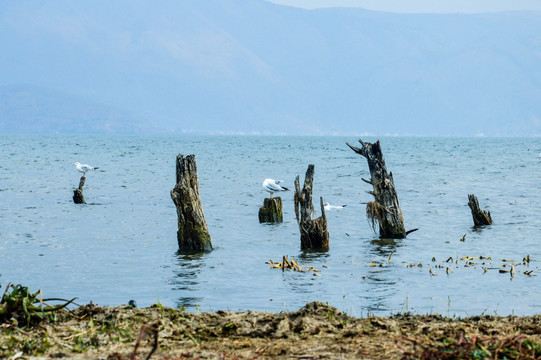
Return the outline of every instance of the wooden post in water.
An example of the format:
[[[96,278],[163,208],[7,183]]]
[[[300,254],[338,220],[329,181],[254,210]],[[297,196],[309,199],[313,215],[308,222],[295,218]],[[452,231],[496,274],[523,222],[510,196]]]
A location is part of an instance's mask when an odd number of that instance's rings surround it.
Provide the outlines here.
[[[80,181],[78,189],[75,189],[74,192],[73,199],[74,203],[79,204],[86,204],[83,194],[83,188],[86,179],[84,175],[80,178]]]
[[[195,155],[189,155],[185,157],[179,154],[176,159],[176,185],[171,191],[171,197],[177,209],[178,221],[178,227],[177,238],[180,251],[208,251],[212,250],[212,245],[200,198]]]
[[[306,250],[310,249],[329,250],[329,234],[327,228],[327,221],[322,197],[320,197],[320,203],[322,216],[316,219],[312,220],[311,216],[315,211],[312,201],[312,195],[314,171],[314,165],[310,164],[307,170],[302,192],[300,188],[299,175],[295,180],[295,193],[294,197],[296,218],[299,226],[301,237],[301,249]]]
[[[414,229],[406,232],[405,228],[403,215],[399,203],[391,171],[388,175],[379,140],[375,143],[364,142],[359,138],[362,147],[360,148],[347,144],[354,152],[363,156],[367,159],[371,176],[371,180],[361,179],[374,187],[369,193],[374,196],[374,202],[367,202],[366,212],[367,216],[371,222],[375,231],[376,219],[379,225],[379,233],[381,238],[405,238],[407,234],[416,230]]]
[[[279,197],[275,197],[271,199],[265,197],[263,205],[259,210],[259,215],[258,213],[260,223],[279,223],[283,222],[283,208],[282,199]]]
[[[477,197],[473,194],[468,194],[468,204],[470,208],[475,226],[482,225],[491,225],[493,222],[489,211],[485,211],[480,209],[479,203]]]

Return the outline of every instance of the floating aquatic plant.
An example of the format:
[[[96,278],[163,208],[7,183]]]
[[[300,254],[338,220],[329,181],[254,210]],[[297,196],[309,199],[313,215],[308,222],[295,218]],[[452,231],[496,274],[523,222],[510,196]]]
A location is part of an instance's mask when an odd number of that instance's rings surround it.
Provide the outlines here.
[[[275,262],[272,260],[267,261],[266,263],[269,264],[271,268],[282,269],[282,271],[287,270],[285,269],[301,272],[314,272],[314,276],[319,276],[320,269],[316,269],[312,266],[305,268],[301,267],[299,263],[295,259],[289,260],[287,256],[283,256],[282,261]]]

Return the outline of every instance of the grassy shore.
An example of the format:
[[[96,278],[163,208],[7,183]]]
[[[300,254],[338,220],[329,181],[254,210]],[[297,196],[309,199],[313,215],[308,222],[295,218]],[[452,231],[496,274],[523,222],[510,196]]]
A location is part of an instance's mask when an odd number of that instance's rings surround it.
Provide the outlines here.
[[[155,305],[149,308],[133,308],[128,306],[102,307],[90,304],[69,311],[60,310],[49,313],[43,320],[23,326],[13,317],[0,323],[0,358],[13,358],[134,359],[202,359],[486,359],[541,359],[541,316],[515,317],[478,316],[461,319],[432,316],[406,316],[353,318],[328,305],[314,302],[295,312],[274,314],[259,312],[217,312],[196,314]]]

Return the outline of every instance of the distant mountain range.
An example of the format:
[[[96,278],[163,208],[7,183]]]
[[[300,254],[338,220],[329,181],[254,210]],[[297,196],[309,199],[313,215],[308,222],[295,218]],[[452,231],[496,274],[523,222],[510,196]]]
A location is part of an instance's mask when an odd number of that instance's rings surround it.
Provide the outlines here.
[[[308,10],[277,5],[261,0],[160,0],[153,2],[134,0],[75,2],[64,0],[50,2],[20,1],[0,3],[0,133],[201,133],[224,134],[360,135],[364,134],[387,135],[522,136],[541,135],[541,13],[518,12],[472,15],[415,15],[374,12],[355,8],[335,8]]]
[[[161,130],[150,125],[145,120],[121,110],[65,93],[56,90],[25,85],[26,86],[0,86],[0,133],[29,133],[34,134],[61,133],[78,134],[82,133],[97,134],[139,134],[156,132]]]

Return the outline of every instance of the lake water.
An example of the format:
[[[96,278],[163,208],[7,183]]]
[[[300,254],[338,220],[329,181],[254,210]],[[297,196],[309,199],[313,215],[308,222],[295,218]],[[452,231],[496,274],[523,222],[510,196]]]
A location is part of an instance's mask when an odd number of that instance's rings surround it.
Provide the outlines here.
[[[385,137],[380,139],[388,170],[392,170],[407,229],[420,228],[403,240],[379,240],[366,219],[364,202],[371,201],[370,186],[360,179],[370,177],[366,160],[349,149],[344,142],[356,143],[357,138],[319,137],[180,136],[176,137],[84,136],[1,136],[0,143],[0,281],[3,290],[8,282],[25,284],[32,290],[42,289],[45,297],[79,297],[78,303],[92,301],[100,305],[120,305],[134,299],[140,307],[159,302],[170,307],[184,306],[192,311],[257,310],[274,312],[295,310],[312,300],[324,301],[354,316],[385,315],[404,311],[464,316],[476,314],[523,315],[541,312],[541,158],[541,138],[441,138]],[[308,164],[315,164],[314,196],[336,205],[348,204],[341,212],[327,212],[331,249],[324,253],[302,253],[293,204],[293,192],[282,193],[285,222],[276,225],[258,224],[258,210],[267,195],[260,185],[266,177],[281,179],[292,189],[295,176],[300,173],[302,183]],[[201,197],[214,248],[212,252],[199,255],[178,255],[176,210],[169,194],[175,183],[175,159],[177,154],[196,154]],[[482,208],[490,211],[495,224],[482,228],[474,228],[467,197],[469,193],[477,194]],[[81,176],[72,164],[77,161],[100,167],[87,175],[84,193],[87,205],[75,205],[71,198]],[[322,271],[318,274],[270,269],[267,260],[280,261],[283,255],[294,257],[305,267],[312,266]],[[501,272],[513,264],[502,260],[514,260],[515,276]],[[487,259],[458,260],[465,256],[491,257]],[[531,260],[528,265],[521,262],[528,254]]]

